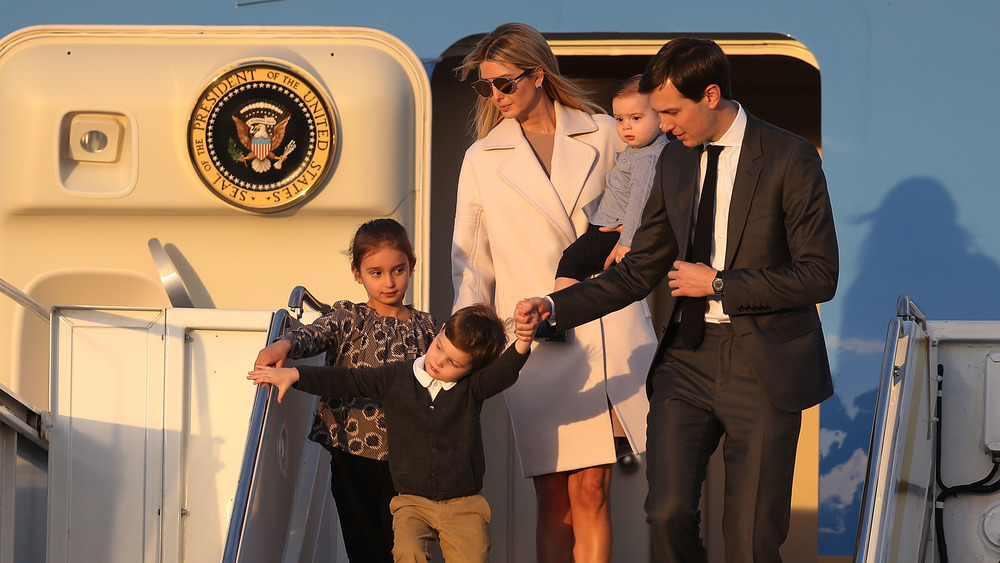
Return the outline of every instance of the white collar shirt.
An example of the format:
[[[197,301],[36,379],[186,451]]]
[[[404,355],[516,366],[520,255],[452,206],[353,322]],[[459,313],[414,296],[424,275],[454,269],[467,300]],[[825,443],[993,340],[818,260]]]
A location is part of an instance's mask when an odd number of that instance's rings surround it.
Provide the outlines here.
[[[715,207],[714,232],[710,265],[717,270],[723,270],[725,265],[728,220],[733,191],[735,176],[747,123],[747,116],[741,105],[734,101],[738,109],[737,115],[730,127],[717,142],[707,143],[724,147],[719,156],[717,187]],[[705,321],[715,323],[728,322],[729,318],[722,310],[721,297],[710,295],[707,300],[709,305]],[[703,151],[701,158],[699,186],[703,184],[707,162],[707,151]],[[697,209],[698,201],[693,208]]]
[[[429,375],[424,369],[426,354],[416,359],[413,364],[413,372],[415,377],[419,384],[428,390],[432,401],[435,400],[438,393],[443,390],[448,390],[455,386],[456,381],[447,382],[436,379]]]

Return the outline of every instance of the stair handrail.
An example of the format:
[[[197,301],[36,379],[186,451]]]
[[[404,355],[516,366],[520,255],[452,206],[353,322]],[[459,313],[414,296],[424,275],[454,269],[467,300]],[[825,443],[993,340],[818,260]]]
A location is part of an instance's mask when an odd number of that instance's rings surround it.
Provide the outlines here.
[[[290,294],[288,302],[288,308],[297,320],[301,320],[304,312],[304,304],[308,304],[312,309],[326,315],[331,310],[331,306],[318,300],[306,287],[301,285],[295,287]]]
[[[0,277],[0,292],[6,295],[30,312],[36,315],[47,323],[50,323],[49,315],[49,311],[39,303],[23,292],[5,280]]]
[[[244,458],[241,467],[222,559],[222,563],[235,563],[238,557],[244,530],[247,521],[250,496],[256,480],[255,470],[263,442],[264,426],[267,415],[271,385],[258,385],[256,391],[248,429]],[[290,327],[290,317],[288,311],[281,309],[273,315],[266,342],[271,344]]]
[[[905,294],[900,294],[897,299],[896,312],[896,316],[903,320],[910,320],[918,323],[925,332],[927,328],[927,321],[926,316],[920,308]]]
[[[860,510],[855,543],[854,562],[865,563],[876,560],[880,555],[878,546],[871,541],[879,539],[877,500],[883,492],[875,489],[878,483],[877,475],[879,468],[886,464],[891,464],[891,459],[894,455],[893,449],[884,450],[881,438],[887,430],[886,426],[892,388],[901,374],[896,364],[900,346],[910,346],[909,339],[902,338],[909,334],[913,326],[908,329],[905,323],[910,322],[915,323],[925,334],[927,330],[927,319],[921,309],[904,293],[897,297],[896,316],[890,319],[888,326],[879,376],[866,473],[862,494],[862,503]]]

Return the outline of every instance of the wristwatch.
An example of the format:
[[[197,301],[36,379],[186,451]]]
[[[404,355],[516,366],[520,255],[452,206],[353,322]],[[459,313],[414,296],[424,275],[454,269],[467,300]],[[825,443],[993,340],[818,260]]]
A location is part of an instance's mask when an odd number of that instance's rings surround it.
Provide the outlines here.
[[[722,276],[722,271],[718,271],[716,276],[712,282],[712,288],[715,294],[721,296],[724,291],[724,284]]]

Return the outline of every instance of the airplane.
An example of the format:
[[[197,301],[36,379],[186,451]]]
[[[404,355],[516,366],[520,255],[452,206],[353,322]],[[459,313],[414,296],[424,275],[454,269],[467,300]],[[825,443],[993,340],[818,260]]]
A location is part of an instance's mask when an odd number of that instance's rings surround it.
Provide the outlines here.
[[[420,258],[411,298],[415,305],[445,319],[452,303],[449,256],[455,186],[462,153],[472,141],[467,126],[474,95],[452,72],[477,39],[504,21],[525,21],[546,34],[566,73],[607,103],[609,84],[638,72],[663,43],[682,34],[711,37],[724,47],[733,65],[734,95],[750,112],[813,141],[822,153],[837,223],[841,255],[840,289],[820,310],[834,372],[835,396],[805,414],[797,466],[792,531],[784,550],[786,560],[840,562],[857,557],[874,480],[868,480],[881,374],[901,293],[930,318],[981,325],[998,317],[992,284],[1000,271],[1000,224],[992,216],[1000,198],[992,185],[988,131],[999,124],[984,94],[999,80],[984,70],[1000,51],[992,26],[1000,14],[994,3],[917,1],[833,3],[723,0],[711,5],[665,1],[515,3],[503,6],[428,2],[324,3],[313,0],[258,2],[55,2],[9,3],[0,27],[0,228],[0,277],[9,288],[0,300],[0,345],[9,361],[0,366],[4,397],[4,449],[3,498],[17,496],[21,509],[0,514],[0,561],[40,561],[56,553],[44,536],[53,513],[49,466],[57,452],[38,429],[60,421],[48,373],[60,364],[49,348],[79,335],[58,333],[59,326],[111,323],[102,311],[131,327],[190,316],[192,341],[175,345],[217,353],[207,333],[250,333],[218,348],[223,361],[244,372],[295,287],[304,303],[361,297],[339,255],[357,224],[374,216],[395,216],[412,231]],[[280,75],[290,69],[329,103],[331,150],[320,177],[296,200],[291,192],[271,194],[279,202],[256,210],[234,186],[230,196],[210,186],[235,184],[196,165],[198,102],[209,97],[211,80],[243,64]],[[210,496],[170,489],[164,479],[185,480],[183,447],[220,461],[240,458],[256,398],[250,389],[225,389],[245,398],[240,425],[227,436],[213,419],[207,432],[161,427],[166,440],[156,456],[175,460],[154,476],[174,511],[169,524],[144,523],[143,557],[170,560],[198,542],[184,535],[201,514],[180,515],[186,500]],[[496,560],[533,561],[533,491],[520,476],[501,400],[485,413],[491,461],[486,491],[496,512],[493,527]],[[649,558],[642,503],[642,457],[615,469],[615,561]],[[211,523],[200,526],[224,552],[235,467],[213,470]],[[706,541],[713,561],[721,557],[721,467],[715,462],[705,492]],[[368,166],[369,149],[377,143],[407,163],[398,167]],[[981,557],[1000,557],[985,531],[966,541]],[[247,311],[246,327],[221,330],[212,316]],[[166,394],[159,405],[187,405],[165,413],[182,421],[193,405]],[[989,456],[971,445],[955,455],[982,462]],[[69,143],[91,132],[90,143],[111,142],[111,149]],[[288,242],[311,232],[308,251]],[[143,499],[140,507],[165,506],[163,497]],[[986,433],[974,416],[968,428]],[[148,408],[121,416],[146,416]]]

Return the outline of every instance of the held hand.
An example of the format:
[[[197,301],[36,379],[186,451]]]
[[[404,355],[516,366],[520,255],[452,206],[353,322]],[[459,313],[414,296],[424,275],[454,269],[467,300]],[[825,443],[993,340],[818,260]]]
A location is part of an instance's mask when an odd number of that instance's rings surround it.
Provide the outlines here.
[[[549,318],[551,311],[549,303],[547,299],[540,297],[523,298],[518,304],[518,308],[523,302],[530,309],[531,309],[538,313],[539,317],[539,321],[543,321]]]
[[[692,263],[681,261],[674,261],[673,268],[668,274],[669,281],[668,285],[672,288],[671,295],[675,297],[702,297],[713,295],[712,282],[718,271],[702,263]]]
[[[531,344],[540,321],[540,313],[526,300],[522,300],[516,305],[513,317],[515,324],[515,334],[518,340]]]
[[[278,340],[260,350],[254,364],[254,368],[259,368],[272,366],[277,367],[282,367],[283,363],[291,349],[291,342],[287,340]]]
[[[604,269],[609,268],[614,263],[620,263],[624,257],[630,250],[630,246],[624,246],[620,244],[616,244],[606,260],[604,265]]]

